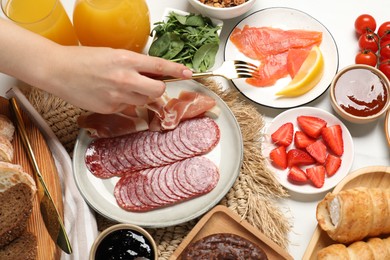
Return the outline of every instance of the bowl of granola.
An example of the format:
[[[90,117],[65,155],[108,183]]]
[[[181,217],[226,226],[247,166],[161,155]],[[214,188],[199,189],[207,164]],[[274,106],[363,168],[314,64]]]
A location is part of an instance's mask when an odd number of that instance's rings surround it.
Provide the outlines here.
[[[188,0],[189,2],[197,11],[206,16],[224,20],[229,19],[235,18],[244,14],[251,10],[256,1],[257,0]]]

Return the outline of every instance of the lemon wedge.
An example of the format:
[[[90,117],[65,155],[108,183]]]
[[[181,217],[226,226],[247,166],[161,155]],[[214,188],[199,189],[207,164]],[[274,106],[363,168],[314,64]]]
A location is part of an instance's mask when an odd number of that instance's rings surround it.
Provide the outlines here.
[[[283,96],[293,97],[298,96],[304,94],[314,88],[321,79],[324,71],[324,61],[322,53],[318,46],[314,46],[310,51],[307,58],[305,60],[297,73],[290,83],[282,89],[276,93],[276,95]]]

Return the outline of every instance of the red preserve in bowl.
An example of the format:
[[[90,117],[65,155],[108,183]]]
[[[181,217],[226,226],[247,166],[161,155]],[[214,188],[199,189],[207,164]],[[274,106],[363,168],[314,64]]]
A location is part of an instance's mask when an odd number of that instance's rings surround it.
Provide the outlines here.
[[[387,103],[389,93],[382,78],[378,76],[375,72],[362,68],[354,68],[344,72],[337,80],[334,89],[334,96],[337,103],[346,112],[355,116],[362,117],[372,116],[382,111]]]

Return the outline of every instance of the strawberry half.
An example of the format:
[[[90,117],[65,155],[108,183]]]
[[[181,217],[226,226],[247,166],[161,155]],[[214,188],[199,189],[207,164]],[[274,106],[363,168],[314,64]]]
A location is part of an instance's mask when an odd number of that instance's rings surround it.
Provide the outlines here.
[[[306,169],[306,174],[308,178],[313,184],[315,187],[320,188],[324,185],[325,177],[325,167],[321,165],[317,165]]]
[[[293,166],[289,171],[287,176],[289,180],[295,183],[306,183],[308,179],[305,172],[298,167],[297,166]]]
[[[271,136],[272,141],[276,144],[278,145],[289,146],[292,142],[293,138],[293,134],[294,130],[293,125],[291,122],[288,122],[279,127]]]
[[[293,167],[291,166],[305,165],[309,165],[315,163],[315,160],[306,152],[302,150],[298,149],[290,149],[287,153],[287,163],[289,168]]]
[[[304,149],[309,145],[315,142],[315,139],[312,138],[308,136],[302,131],[296,131],[294,137],[294,144],[296,148]]]
[[[282,169],[286,169],[287,167],[287,157],[286,150],[285,146],[280,146],[278,147],[273,149],[270,153],[270,158],[273,163],[274,164],[278,167]]]
[[[326,145],[321,141],[323,140],[318,140],[306,147],[306,151],[319,163],[322,164],[324,164],[327,157],[327,149]]]
[[[325,167],[328,178],[329,177],[333,176],[338,170],[340,168],[342,160],[340,157],[330,154],[329,154],[325,162]]]
[[[321,134],[321,132],[322,128],[326,127],[327,123],[326,121],[320,118],[312,116],[299,116],[298,115],[297,120],[298,125],[303,132],[309,136],[314,138],[318,138]]]
[[[331,125],[333,126],[326,127],[322,129],[322,138],[333,153],[338,156],[342,156],[344,151],[344,146],[342,134],[342,129],[340,125]]]

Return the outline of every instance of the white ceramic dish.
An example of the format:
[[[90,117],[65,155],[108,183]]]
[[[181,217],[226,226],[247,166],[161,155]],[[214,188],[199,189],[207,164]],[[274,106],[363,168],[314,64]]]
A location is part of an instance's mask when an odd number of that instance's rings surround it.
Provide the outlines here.
[[[256,27],[268,27],[279,28],[285,30],[297,29],[319,31],[323,33],[320,48],[324,58],[325,68],[323,76],[320,82],[310,91],[300,96],[291,98],[275,96],[275,93],[282,89],[292,80],[289,76],[278,80],[275,85],[268,87],[255,87],[246,83],[244,79],[239,79],[233,80],[234,86],[245,96],[249,99],[258,104],[274,108],[290,108],[300,106],[312,101],[323,94],[328,88],[338,69],[339,64],[338,59],[338,50],[335,42],[332,36],[325,26],[321,24],[318,20],[305,13],[295,9],[278,7],[261,10],[251,14],[238,23],[235,27],[241,28],[245,25]],[[229,39],[229,35],[224,52],[224,60],[243,60],[251,62],[258,65],[259,61],[250,59],[240,52]]]
[[[344,124],[337,117],[326,111],[321,109],[310,107],[301,107],[299,108],[289,109],[275,117],[268,126],[265,131],[265,139],[263,143],[263,154],[267,159],[268,165],[275,173],[278,180],[286,189],[302,194],[315,194],[324,192],[329,190],[336,186],[349,172],[353,162],[354,156],[354,146],[350,133]],[[307,184],[299,185],[291,183],[287,178],[287,176],[289,169],[282,170],[273,166],[269,159],[269,154],[272,149],[276,147],[271,140],[271,134],[277,130],[282,124],[289,122],[293,123],[294,127],[294,132],[299,129],[297,123],[296,118],[302,115],[315,116],[324,119],[327,123],[328,126],[340,124],[342,128],[344,144],[344,153],[341,158],[342,159],[342,163],[337,173],[329,178],[325,176],[325,182],[323,187],[317,188],[308,182]],[[290,149],[294,146],[292,144],[286,149]],[[309,166],[301,168],[304,169]]]
[[[200,2],[199,0],[188,0],[189,3],[199,12],[204,15],[220,19],[230,19],[235,18],[242,15],[251,10],[256,1],[257,0],[250,0],[244,3],[237,6],[226,8],[221,8],[209,6]]]
[[[106,180],[97,178],[90,173],[86,167],[84,160],[85,151],[91,140],[87,135],[85,131],[81,131],[75,146],[73,160],[74,175],[75,181],[82,195],[89,205],[99,213],[107,218],[120,222],[133,224],[145,227],[161,227],[170,226],[185,222],[197,217],[203,214],[218,203],[225,195],[233,185],[240,171],[243,157],[243,143],[240,129],[235,117],[229,108],[219,96],[202,85],[194,81],[169,82],[167,86],[168,95],[175,98],[181,90],[198,91],[206,94],[214,98],[222,111],[216,121],[220,128],[221,132],[221,137],[220,142],[215,149],[205,156],[217,164],[220,170],[220,179],[215,189],[206,195],[172,206],[160,209],[142,213],[136,213],[125,211],[118,206],[113,194],[114,187],[118,179],[117,177]]]

